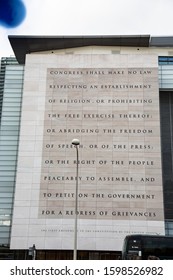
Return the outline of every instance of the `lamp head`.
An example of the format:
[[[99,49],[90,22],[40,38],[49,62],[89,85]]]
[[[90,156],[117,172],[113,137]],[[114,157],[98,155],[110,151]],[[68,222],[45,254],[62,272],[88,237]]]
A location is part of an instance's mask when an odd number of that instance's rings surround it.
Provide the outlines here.
[[[73,145],[78,146],[80,143],[78,139],[73,139],[72,142]]]

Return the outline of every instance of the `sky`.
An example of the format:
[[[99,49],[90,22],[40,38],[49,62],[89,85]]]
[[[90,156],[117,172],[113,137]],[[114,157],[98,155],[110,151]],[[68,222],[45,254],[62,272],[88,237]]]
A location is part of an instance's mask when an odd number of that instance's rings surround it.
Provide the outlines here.
[[[173,0],[0,0],[0,57],[9,56],[14,55],[8,39],[8,35],[39,35],[48,36],[87,35],[140,35],[163,36],[173,36]],[[15,26],[8,26],[7,22],[4,25],[4,15],[5,11],[10,13],[14,16],[13,24]],[[13,10],[5,9],[4,6],[7,2],[14,3]]]

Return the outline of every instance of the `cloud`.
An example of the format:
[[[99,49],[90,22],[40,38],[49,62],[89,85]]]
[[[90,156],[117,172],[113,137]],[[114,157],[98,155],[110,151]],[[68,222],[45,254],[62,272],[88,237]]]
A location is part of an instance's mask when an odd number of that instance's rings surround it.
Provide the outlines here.
[[[21,0],[0,0],[0,24],[5,27],[8,28],[14,28],[21,24],[21,23],[24,19],[26,15],[26,10],[25,6]]]

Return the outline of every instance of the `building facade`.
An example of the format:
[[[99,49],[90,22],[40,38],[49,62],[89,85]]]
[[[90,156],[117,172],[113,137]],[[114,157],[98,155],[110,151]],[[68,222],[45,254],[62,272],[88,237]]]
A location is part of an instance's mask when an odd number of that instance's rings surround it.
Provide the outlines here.
[[[115,259],[121,256],[122,243],[125,236],[132,233],[173,235],[173,213],[172,128],[173,54],[173,37],[153,37],[147,36],[42,37],[10,36],[9,38],[16,58],[5,58],[1,59],[0,102],[1,114],[0,138],[1,164],[0,191],[1,195],[0,224],[0,240],[2,256],[7,248],[9,258],[28,258],[28,248],[36,245],[38,259],[71,259],[73,255],[75,208],[76,197],[75,188],[77,182],[79,187],[77,196],[78,208],[77,241],[78,259]],[[78,166],[76,160],[76,151],[71,142],[75,137],[80,140]],[[80,170],[76,178],[77,165]]]

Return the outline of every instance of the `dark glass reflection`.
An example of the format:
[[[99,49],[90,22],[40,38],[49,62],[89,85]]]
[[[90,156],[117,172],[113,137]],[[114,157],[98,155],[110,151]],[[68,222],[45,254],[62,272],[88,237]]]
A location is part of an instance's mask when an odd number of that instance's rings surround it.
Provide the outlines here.
[[[166,220],[171,219],[173,219],[173,92],[161,92],[160,95],[160,106],[161,128],[161,135],[162,155],[162,159],[163,179],[164,196],[165,212],[165,218]]]

